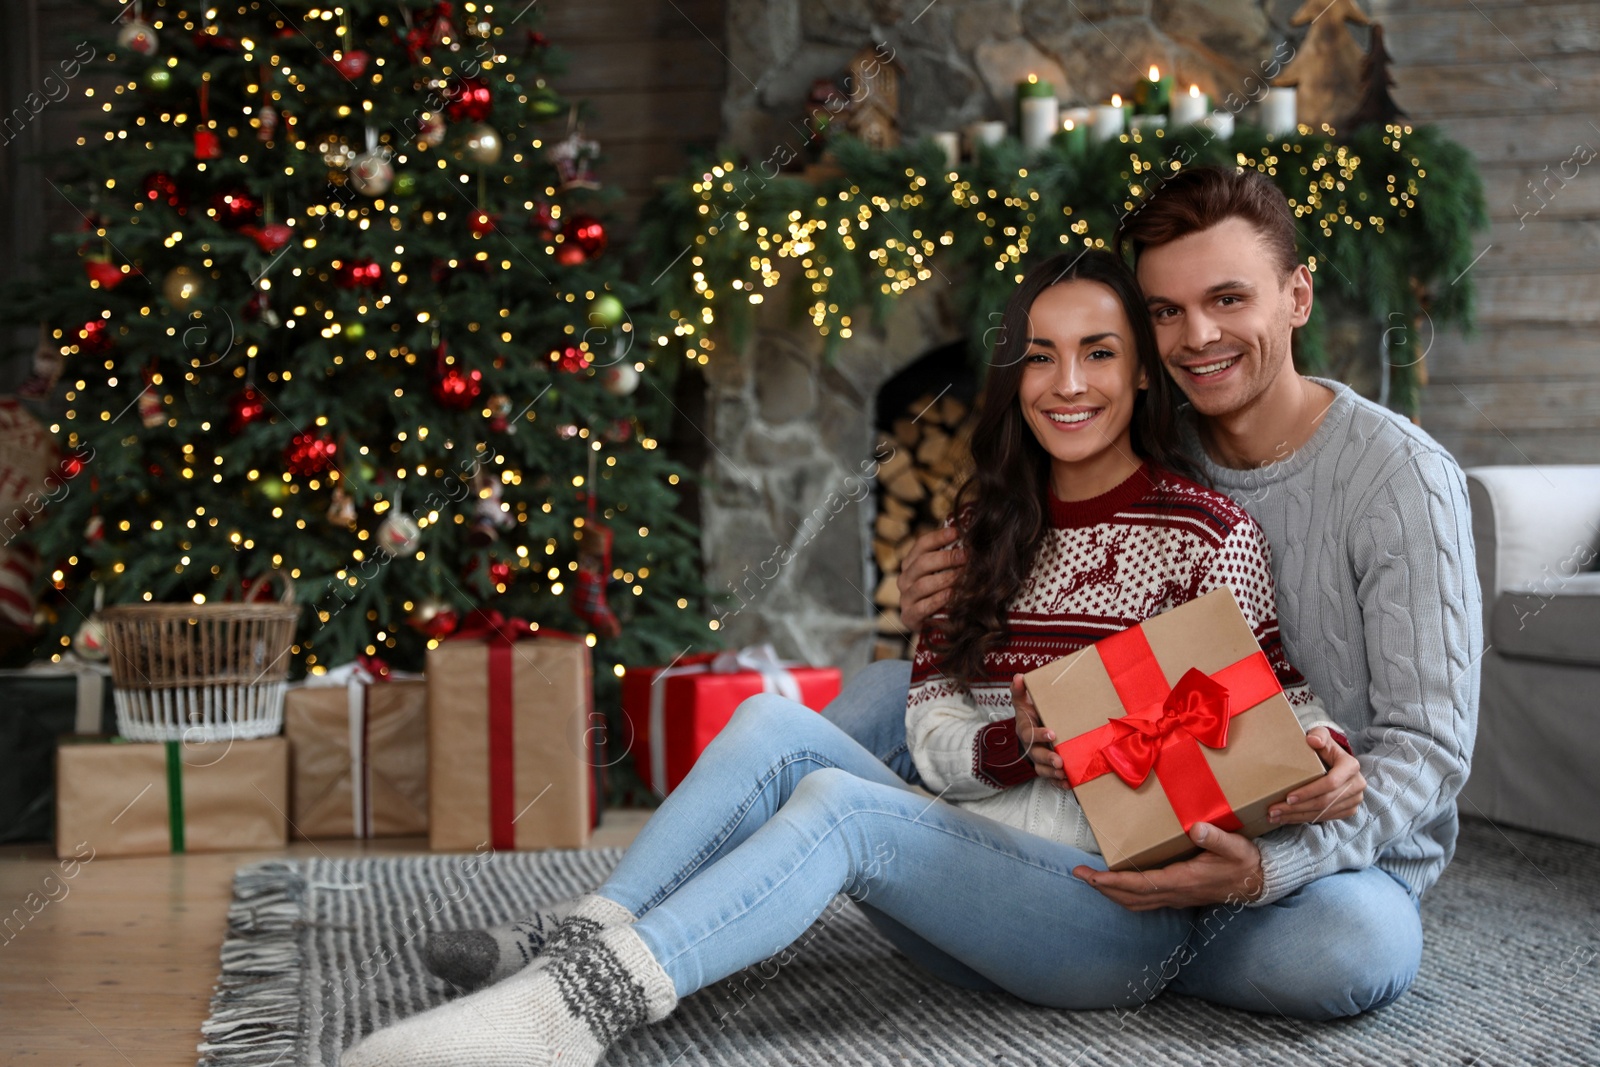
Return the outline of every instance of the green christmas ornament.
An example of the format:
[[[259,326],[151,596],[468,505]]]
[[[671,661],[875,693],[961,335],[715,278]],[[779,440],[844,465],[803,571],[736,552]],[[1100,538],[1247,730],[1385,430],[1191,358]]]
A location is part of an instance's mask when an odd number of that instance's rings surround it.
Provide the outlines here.
[[[626,317],[626,309],[620,300],[613,294],[607,292],[599,294],[588,306],[587,318],[591,326],[607,328],[614,328],[622,323]]]
[[[279,478],[267,477],[258,482],[262,493],[269,501],[276,503],[282,502],[288,495],[288,485]]]
[[[344,336],[351,341],[360,341],[366,336],[366,328],[364,323],[358,320],[344,325],[342,331]]]
[[[396,197],[410,197],[416,193],[417,185],[417,178],[411,173],[397,173],[394,178],[391,190]]]
[[[558,97],[552,92],[548,90],[537,90],[530,95],[527,107],[530,114],[534,117],[544,119],[558,116],[565,112],[566,108]]]
[[[150,90],[156,92],[163,92],[169,89],[173,80],[173,75],[169,68],[162,66],[156,66],[147,70],[144,76],[144,84]]]

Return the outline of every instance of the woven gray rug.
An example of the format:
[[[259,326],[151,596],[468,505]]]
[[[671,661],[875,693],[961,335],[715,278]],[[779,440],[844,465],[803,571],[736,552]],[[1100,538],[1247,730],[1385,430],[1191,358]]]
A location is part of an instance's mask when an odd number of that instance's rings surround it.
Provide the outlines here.
[[[876,1065],[1226,1065],[1569,1064],[1600,1064],[1600,849],[1467,821],[1456,860],[1424,901],[1425,950],[1422,970],[1412,990],[1387,1009],[1350,1021],[1315,1025],[1233,1011],[1169,994],[1131,1015],[1039,1009],[1004,995],[967,992],[927,977],[902,958],[842,896],[825,912],[791,962],[775,972],[753,968],[687,999],[668,1021],[627,1034],[601,1061],[609,1067],[811,1064]],[[449,986],[422,970],[417,953],[427,929],[496,922],[599,885],[620,853],[604,850],[512,854],[267,862],[240,869],[200,1064],[210,1067],[331,1067],[362,1034],[450,998]]]

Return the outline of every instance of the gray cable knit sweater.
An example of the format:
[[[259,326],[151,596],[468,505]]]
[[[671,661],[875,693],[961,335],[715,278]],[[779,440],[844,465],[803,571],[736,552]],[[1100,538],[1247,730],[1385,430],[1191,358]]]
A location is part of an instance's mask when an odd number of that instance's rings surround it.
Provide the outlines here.
[[[1265,875],[1264,905],[1328,873],[1374,865],[1402,879],[1418,896],[1433,884],[1453,855],[1458,829],[1456,797],[1466,779],[1476,730],[1483,637],[1481,603],[1464,474],[1448,452],[1412,424],[1333,381],[1314,379],[1337,394],[1315,434],[1305,446],[1257,469],[1236,470],[1219,466],[1206,456],[1191,422],[1185,429],[1189,451],[1211,484],[1250,511],[1270,541],[1282,636],[1288,656],[1350,740],[1368,783],[1362,808],[1354,818],[1275,832],[1259,839]]]

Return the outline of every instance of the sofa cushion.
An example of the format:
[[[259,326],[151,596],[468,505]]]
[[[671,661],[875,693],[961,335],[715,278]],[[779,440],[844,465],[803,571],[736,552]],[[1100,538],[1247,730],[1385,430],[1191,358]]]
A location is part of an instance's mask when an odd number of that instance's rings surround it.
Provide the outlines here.
[[[1495,650],[1503,656],[1600,667],[1600,573],[1584,572],[1561,580],[1549,591],[1502,594],[1493,605],[1489,638]]]

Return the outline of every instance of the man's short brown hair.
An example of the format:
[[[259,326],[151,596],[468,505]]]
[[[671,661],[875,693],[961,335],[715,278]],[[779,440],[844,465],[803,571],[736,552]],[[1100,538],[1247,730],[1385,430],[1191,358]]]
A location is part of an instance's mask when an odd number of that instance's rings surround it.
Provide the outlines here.
[[[1284,194],[1261,172],[1250,168],[1238,170],[1205,166],[1186,169],[1153,185],[1141,203],[1124,219],[1116,234],[1115,248],[1124,257],[1131,250],[1135,264],[1144,251],[1210,228],[1230,218],[1244,218],[1259,232],[1285,275],[1301,264],[1296,249],[1296,227],[1293,213]]]

